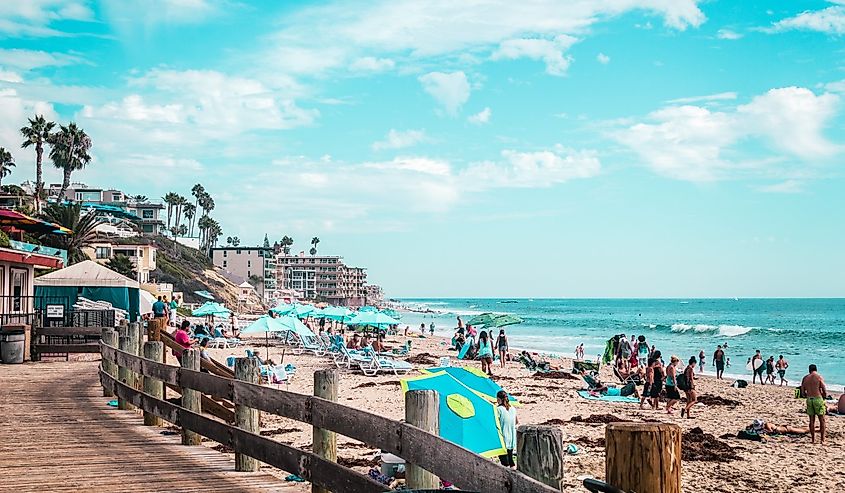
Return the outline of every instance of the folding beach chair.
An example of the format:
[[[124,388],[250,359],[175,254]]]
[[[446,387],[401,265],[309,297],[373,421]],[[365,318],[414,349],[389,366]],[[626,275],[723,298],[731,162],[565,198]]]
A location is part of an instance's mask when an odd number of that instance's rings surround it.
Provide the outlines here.
[[[359,351],[350,350],[343,345],[341,345],[338,352],[332,354],[335,365],[340,369],[341,368],[351,369],[354,367],[360,367],[362,364],[365,365],[371,364],[373,358]]]
[[[387,357],[376,356],[371,359],[370,364],[362,364],[360,367],[365,376],[374,376],[381,372],[392,372],[396,375],[406,375],[415,369],[413,365],[403,360],[398,360]]]
[[[613,367],[613,372],[622,385],[632,383],[636,385],[641,385],[642,381],[638,373],[630,373],[627,377],[623,376],[616,366]]]

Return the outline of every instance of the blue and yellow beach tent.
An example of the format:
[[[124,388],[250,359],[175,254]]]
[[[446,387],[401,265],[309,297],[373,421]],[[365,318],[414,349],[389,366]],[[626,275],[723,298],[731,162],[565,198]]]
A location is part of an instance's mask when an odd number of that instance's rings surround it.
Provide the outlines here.
[[[478,368],[470,367],[436,367],[421,370],[426,373],[434,373],[442,371],[446,372],[472,390],[491,402],[496,403],[496,394],[504,389]],[[509,394],[509,401],[511,405],[519,406],[520,405],[517,399]]]
[[[495,457],[506,453],[498,419],[496,406],[446,372],[440,371],[400,380],[403,392],[411,390],[436,390],[439,395],[439,416],[440,436],[484,457]]]

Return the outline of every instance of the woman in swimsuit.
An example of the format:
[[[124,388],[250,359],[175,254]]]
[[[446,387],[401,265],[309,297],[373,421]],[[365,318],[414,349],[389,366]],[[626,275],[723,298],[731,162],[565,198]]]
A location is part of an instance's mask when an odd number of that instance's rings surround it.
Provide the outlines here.
[[[660,359],[661,355],[660,350],[655,350],[652,354],[652,360],[653,382],[650,391],[651,403],[653,410],[658,410],[661,391],[663,390],[663,380],[665,377],[665,371]]]

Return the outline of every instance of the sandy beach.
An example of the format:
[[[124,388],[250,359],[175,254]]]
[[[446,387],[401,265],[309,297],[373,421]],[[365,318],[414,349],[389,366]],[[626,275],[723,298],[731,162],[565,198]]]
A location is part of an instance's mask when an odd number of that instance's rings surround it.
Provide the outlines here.
[[[761,442],[736,439],[736,434],[756,418],[782,425],[807,426],[807,418],[803,413],[804,401],[793,397],[793,388],[755,385],[742,389],[730,387],[731,380],[718,381],[707,377],[697,380],[699,397],[710,405],[700,404],[694,408],[693,420],[625,403],[609,403],[585,400],[575,393],[584,386],[580,379],[536,377],[517,362],[509,362],[504,369],[494,368],[497,382],[521,401],[518,413],[520,424],[549,424],[561,427],[567,442],[577,445],[579,452],[566,458],[566,491],[586,491],[579,484],[584,477],[604,478],[604,424],[609,421],[656,421],[676,423],[684,429],[683,490],[688,492],[789,491],[802,492],[845,491],[845,480],[841,473],[845,468],[843,438],[845,434],[845,416],[828,416],[827,446],[812,445],[808,436],[776,436]],[[338,402],[399,420],[404,416],[403,400],[398,377],[392,374],[367,377],[359,373],[342,370]],[[386,342],[389,346],[399,346],[410,338],[413,345],[410,360],[419,368],[435,365],[440,356],[452,356],[452,365],[480,365],[476,362],[458,362],[445,339],[408,337],[389,336]],[[262,433],[306,450],[311,447],[311,426],[262,413]],[[313,371],[334,366],[330,358],[293,354],[289,348],[285,350],[284,363],[293,363],[298,369],[290,384],[280,387],[294,392],[311,394],[313,390]],[[377,450],[339,436],[339,461],[365,472],[371,467],[378,467]],[[227,355],[243,355],[243,349],[211,349],[212,356],[224,361]],[[245,347],[259,349],[264,357],[264,338],[248,339]],[[284,347],[270,347],[270,358],[279,363]],[[572,365],[571,360],[561,359],[550,363],[568,371]],[[601,379],[606,382],[614,381],[609,367],[602,367]],[[307,485],[290,483],[290,491],[310,491]],[[791,371],[792,380],[800,379],[799,368]]]

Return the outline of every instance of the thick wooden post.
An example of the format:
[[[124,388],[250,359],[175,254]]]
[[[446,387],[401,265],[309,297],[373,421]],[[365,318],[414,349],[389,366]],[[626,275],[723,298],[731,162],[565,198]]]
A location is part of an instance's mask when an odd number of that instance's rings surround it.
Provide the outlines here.
[[[133,354],[133,349],[137,348],[137,345],[132,337],[130,332],[127,326],[120,326],[118,329],[118,349]],[[118,380],[122,383],[134,388],[134,374],[129,368],[122,366],[118,366]],[[135,408],[122,398],[118,398],[118,409],[123,410],[131,410]]]
[[[432,390],[406,391],[405,398],[405,418],[406,422],[423,430],[436,435],[439,434],[439,400],[438,393]],[[416,465],[408,463],[406,467],[406,482],[409,489],[417,489],[424,490],[440,488],[440,482],[437,476]]]
[[[148,340],[160,341],[162,328],[166,319],[164,318],[153,318],[148,321]]]
[[[245,406],[235,402],[235,425],[239,428],[254,433],[259,433],[259,410]],[[235,361],[234,373],[235,379],[254,384],[259,383],[259,368],[256,358],[237,358]],[[259,462],[255,459],[243,453],[235,452],[235,463],[236,471],[247,472],[253,472],[258,471],[259,466]]]
[[[665,423],[609,423],[606,428],[606,463],[605,482],[624,491],[663,493],[681,493],[681,443],[682,429],[677,425]]]
[[[144,358],[157,362],[163,362],[163,343],[152,341],[144,342],[143,351]],[[148,376],[143,376],[143,392],[159,399],[163,399],[163,391],[164,387],[163,382]],[[144,419],[145,426],[160,426],[164,423],[161,418],[152,414],[145,410],[143,413]]]
[[[142,326],[138,322],[134,322],[129,324],[130,330],[136,333],[136,338],[138,342],[138,350],[137,355],[143,355],[144,337],[144,332]]]
[[[326,370],[319,370],[314,373],[314,395],[333,402],[337,402],[338,392],[338,372],[334,369],[328,369]],[[313,427],[313,453],[329,461],[333,462],[337,462],[337,444],[336,433],[321,428]],[[328,493],[328,490],[312,483],[312,493]]]
[[[201,413],[201,393],[197,390],[181,387],[181,406],[196,413]],[[193,349],[186,349],[182,351],[181,362],[181,367],[187,370],[200,371],[200,351]],[[201,445],[201,435],[189,430],[182,426],[182,445]]]
[[[118,336],[116,331],[112,328],[107,327],[102,329],[101,338],[104,343],[112,347],[118,347]],[[117,366],[115,362],[102,357],[101,366],[104,372],[116,379],[118,378],[117,371]],[[103,397],[113,397],[111,390],[104,387],[103,392]]]
[[[517,456],[517,466],[518,470],[535,479],[558,490],[563,490],[564,482],[564,451],[562,430],[555,426],[523,425],[517,429],[517,447],[515,451]]]

